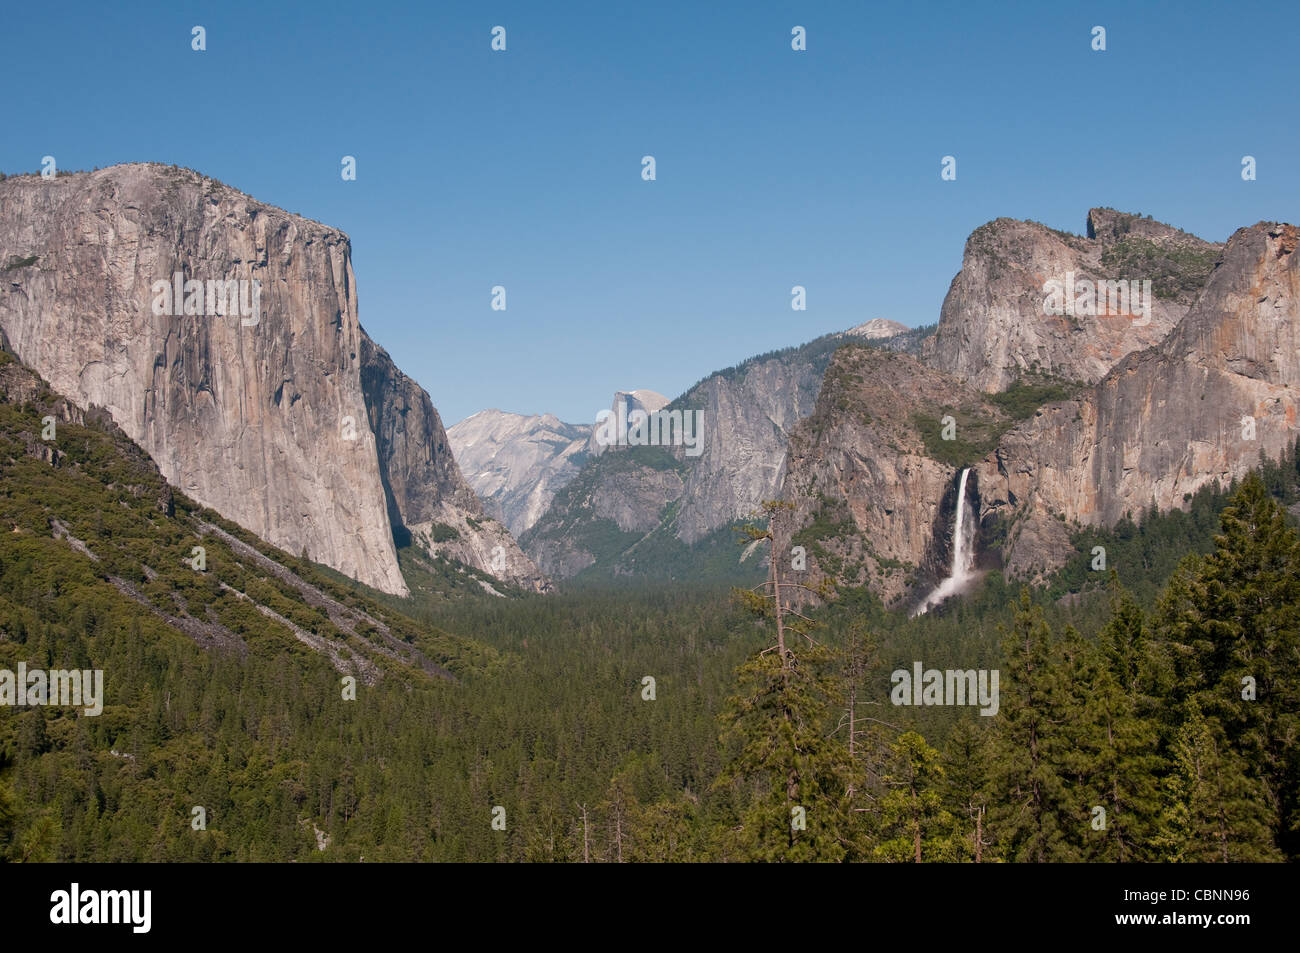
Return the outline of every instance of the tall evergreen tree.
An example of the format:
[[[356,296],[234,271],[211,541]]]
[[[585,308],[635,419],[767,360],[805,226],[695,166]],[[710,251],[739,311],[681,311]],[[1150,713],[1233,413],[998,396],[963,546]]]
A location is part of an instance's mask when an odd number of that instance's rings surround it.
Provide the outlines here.
[[[1004,630],[1000,709],[995,739],[993,824],[1000,854],[1009,861],[1043,862],[1079,859],[1071,845],[1067,832],[1085,819],[1068,805],[1067,780],[1062,771],[1070,739],[1062,729],[1070,717],[1068,694],[1062,684],[1062,666],[1057,663],[1053,636],[1040,607],[1032,605],[1027,588],[1022,590],[1010,629]]]
[[[665,799],[638,809],[634,816],[634,836],[627,858],[633,862],[678,863],[710,859],[700,851],[697,805],[692,797],[682,795],[672,799]]]
[[[1124,607],[1101,636],[1100,644],[1093,644],[1069,629],[1062,645],[1064,687],[1070,698],[1071,716],[1062,728],[1068,742],[1064,747],[1062,768],[1069,781],[1067,797],[1073,824],[1065,828],[1081,859],[1121,862],[1146,860],[1160,807],[1157,779],[1163,765],[1157,753],[1159,736],[1155,723],[1139,713],[1137,696],[1125,691],[1124,683],[1141,650],[1141,614]]]
[[[940,753],[929,745],[919,733],[908,730],[891,747],[892,759],[884,779],[886,791],[880,802],[882,842],[875,848],[875,855],[881,859],[898,862],[955,861],[963,857],[962,839],[957,819],[944,806],[942,796],[944,769]]]
[[[724,840],[731,859],[771,861],[839,861],[852,858],[841,833],[862,822],[854,820],[848,793],[850,777],[846,748],[831,735],[830,706],[837,698],[835,685],[825,672],[833,658],[825,649],[815,645],[784,664],[772,653],[762,654],[741,666],[737,674],[737,690],[721,713],[723,745],[735,749],[715,784],[732,792],[738,815]]]
[[[809,637],[810,621],[788,607],[779,557],[790,537],[785,524],[790,504],[769,501],[763,505],[769,527],[749,531],[752,538],[770,542],[767,592],[738,591],[739,600],[758,616],[774,619],[776,643],[742,665],[737,672],[737,692],[729,698],[721,715],[721,741],[732,753],[714,785],[731,793],[737,823],[722,837],[730,858],[769,861],[839,861],[853,858],[857,841],[846,833],[855,829],[850,797],[852,779],[846,745],[834,736],[832,714],[842,700],[831,672],[834,655]],[[796,650],[795,635],[807,642]]]
[[[12,792],[6,784],[0,781],[0,861],[9,857],[10,845],[17,821],[17,804]]]
[[[1196,698],[1187,703],[1186,718],[1178,730],[1171,750],[1175,769],[1165,779],[1167,799],[1153,843],[1158,859],[1173,862],[1194,862],[1277,861],[1283,857],[1273,842],[1274,815],[1262,781],[1250,770],[1243,757],[1229,745],[1219,724],[1202,713]]]
[[[997,859],[989,829],[988,817],[991,798],[990,787],[992,774],[991,729],[964,721],[955,726],[947,741],[944,752],[944,803],[964,831],[964,854],[975,862],[989,862]]]
[[[884,772],[893,759],[889,739],[897,735],[900,729],[871,714],[876,711],[866,700],[864,681],[875,664],[877,638],[868,629],[864,620],[857,618],[849,624],[840,658],[843,704],[834,734],[837,739],[841,739],[847,750],[848,785],[846,792],[850,811],[856,816],[856,822],[845,831],[846,847],[852,854],[867,853],[876,835],[868,824],[880,816],[879,800],[885,790]]]
[[[1290,857],[1300,853],[1300,535],[1287,525],[1285,514],[1254,473],[1244,481],[1222,513],[1215,551],[1202,559],[1189,561],[1171,583],[1158,612],[1161,634],[1171,643],[1180,678],[1184,717],[1189,718],[1192,701],[1204,715],[1210,737],[1219,738],[1242,758],[1243,771],[1263,783],[1254,789],[1269,802],[1261,808],[1272,817],[1274,840]],[[1193,738],[1208,737],[1199,728]]]

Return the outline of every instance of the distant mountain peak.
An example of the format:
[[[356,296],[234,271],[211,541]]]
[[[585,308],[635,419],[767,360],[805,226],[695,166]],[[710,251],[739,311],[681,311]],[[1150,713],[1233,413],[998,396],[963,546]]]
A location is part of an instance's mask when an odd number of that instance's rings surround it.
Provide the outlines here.
[[[552,414],[528,415],[491,409],[476,413],[447,430],[447,437],[462,473],[475,491],[483,500],[487,512],[502,521],[513,534],[519,535],[532,526],[549,505],[556,492],[577,474],[587,457],[591,426],[565,423]]]
[[[843,332],[844,336],[855,336],[873,340],[892,337],[910,330],[907,326],[889,319],[877,318],[858,325]]]
[[[612,409],[616,410],[620,401],[626,401],[628,405],[628,412],[634,409],[641,409],[648,413],[652,413],[664,407],[670,402],[668,398],[657,392],[646,389],[637,389],[629,391],[620,390],[615,392]]]

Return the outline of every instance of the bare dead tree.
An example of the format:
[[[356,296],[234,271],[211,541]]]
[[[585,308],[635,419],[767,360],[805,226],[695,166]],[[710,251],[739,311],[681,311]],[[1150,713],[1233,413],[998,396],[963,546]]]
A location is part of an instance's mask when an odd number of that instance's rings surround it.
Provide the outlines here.
[[[589,839],[588,834],[588,816],[587,807],[584,802],[583,804],[578,805],[581,813],[583,832],[583,863],[590,863]]]
[[[774,648],[781,660],[783,678],[787,678],[795,659],[786,644],[786,629],[802,635],[811,645],[817,642],[808,633],[814,624],[813,620],[794,609],[787,602],[787,591],[801,589],[822,597],[826,597],[831,585],[829,579],[824,580],[822,586],[817,587],[782,579],[780,554],[786,551],[791,537],[789,519],[795,505],[789,501],[765,500],[756,516],[767,516],[767,528],[748,526],[742,530],[750,540],[769,542],[769,568],[767,580],[748,590],[735,590],[747,608],[759,615],[774,617],[777,637],[776,645],[764,650],[764,654]],[[786,621],[789,616],[799,620],[793,624]]]

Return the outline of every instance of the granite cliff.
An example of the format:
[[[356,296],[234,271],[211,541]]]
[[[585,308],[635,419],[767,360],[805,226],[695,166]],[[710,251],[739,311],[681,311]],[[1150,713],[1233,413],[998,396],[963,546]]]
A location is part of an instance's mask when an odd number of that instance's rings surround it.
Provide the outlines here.
[[[1148,509],[1182,508],[1195,490],[1212,481],[1224,486],[1259,463],[1261,453],[1276,459],[1296,437],[1296,411],[1300,396],[1300,295],[1294,226],[1264,223],[1237,231],[1225,245],[1212,245],[1159,223],[1106,210],[1092,210],[1086,237],[1059,235],[1033,223],[993,222],[973,234],[935,334],[922,348],[924,364],[901,355],[845,346],[831,360],[814,414],[794,428],[782,494],[796,506],[786,546],[804,545],[810,582],[828,574],[848,585],[866,584],[895,605],[915,600],[944,573],[948,564],[958,474],[971,467],[966,499],[981,527],[976,540],[981,565],[1001,565],[1012,577],[1035,578],[1075,555],[1072,533],[1087,526],[1108,526]],[[1123,328],[1107,315],[1074,315],[1068,332],[1041,311],[1043,268],[1074,269],[1110,260],[1117,242],[1148,263],[1138,274],[1159,289],[1150,323]]]
[[[1086,236],[1072,235],[1033,222],[998,219],[975,230],[966,242],[961,269],[953,280],[942,307],[938,330],[924,345],[923,357],[932,366],[989,393],[1004,390],[1023,374],[1036,372],[1083,383],[1095,383],[1128,353],[1159,343],[1186,313],[1224,248],[1161,223],[1108,209],[1092,209],[1087,216]],[[1062,283],[1062,299],[1052,303],[1046,287],[1052,280]],[[1149,298],[1143,281],[1150,281]]]
[[[274,545],[319,561],[382,591],[403,594],[408,590],[398,565],[395,536],[418,532],[436,517],[473,519],[482,512],[451,457],[440,421],[425,393],[396,370],[359,324],[357,291],[346,234],[273,207],[192,171],[155,164],[131,164],[52,178],[17,175],[0,184],[0,325],[21,360],[77,405],[103,407],[130,438],[147,451],[171,484]],[[537,585],[540,577],[500,524],[481,530],[469,525],[455,556],[519,585]]]
[[[1182,506],[1192,492],[1213,480],[1223,487],[1258,463],[1261,452],[1275,459],[1297,435],[1296,415],[1300,397],[1300,272],[1296,226],[1263,223],[1236,231],[1199,298],[1175,329],[1158,346],[1127,356],[1095,386],[1071,400],[1044,406],[1032,418],[1009,432],[979,465],[983,519],[1006,516],[1012,528],[1003,556],[1011,573],[1028,576],[1058,564],[1070,549],[1066,522],[1085,526],[1108,525],[1152,507],[1165,510]]]

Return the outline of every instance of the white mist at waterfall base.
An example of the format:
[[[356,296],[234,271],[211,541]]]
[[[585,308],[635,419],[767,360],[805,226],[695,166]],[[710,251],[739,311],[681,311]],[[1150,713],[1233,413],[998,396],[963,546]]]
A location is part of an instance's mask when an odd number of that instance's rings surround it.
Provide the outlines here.
[[[913,612],[913,616],[923,614],[963,588],[971,579],[975,553],[972,540],[967,538],[965,511],[967,479],[971,468],[965,468],[960,475],[953,532],[953,553],[951,571]]]

